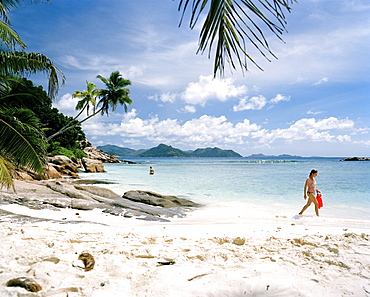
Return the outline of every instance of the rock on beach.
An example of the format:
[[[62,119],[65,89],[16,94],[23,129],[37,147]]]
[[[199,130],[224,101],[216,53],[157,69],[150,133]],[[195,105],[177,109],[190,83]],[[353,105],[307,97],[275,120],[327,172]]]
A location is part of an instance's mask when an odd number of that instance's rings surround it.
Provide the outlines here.
[[[25,181],[15,180],[16,193],[12,193],[2,189],[0,192],[0,203],[5,204],[17,204],[26,206],[32,209],[50,209],[57,210],[61,208],[70,208],[78,210],[87,210],[100,209],[106,213],[128,217],[135,217],[143,220],[162,221],[167,221],[171,218],[176,217],[184,217],[190,209],[201,206],[201,205],[185,199],[172,196],[164,196],[153,192],[135,191],[129,191],[129,199],[124,194],[122,197],[109,189],[88,185],[75,184],[62,179],[53,181],[49,180],[39,181]],[[133,199],[133,197],[141,197],[144,195],[146,199]]]

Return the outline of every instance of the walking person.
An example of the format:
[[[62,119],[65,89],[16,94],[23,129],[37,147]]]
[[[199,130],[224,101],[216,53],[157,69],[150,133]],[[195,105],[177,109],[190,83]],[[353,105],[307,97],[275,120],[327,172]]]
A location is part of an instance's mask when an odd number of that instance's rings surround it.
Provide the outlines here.
[[[305,210],[313,203],[315,206],[315,212],[318,217],[319,215],[319,209],[318,202],[316,198],[316,194],[321,192],[316,188],[316,182],[315,178],[318,174],[318,170],[314,169],[312,169],[309,176],[306,180],[304,187],[304,199],[306,200],[308,195],[308,199],[306,204],[302,209],[299,215],[302,215]]]
[[[149,173],[150,175],[154,175],[154,169],[151,167],[150,166]]]

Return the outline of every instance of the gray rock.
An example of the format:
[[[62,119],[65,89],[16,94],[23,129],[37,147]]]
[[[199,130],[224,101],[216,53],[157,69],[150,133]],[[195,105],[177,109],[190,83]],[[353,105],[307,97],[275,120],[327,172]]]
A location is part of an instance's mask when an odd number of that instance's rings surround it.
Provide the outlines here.
[[[82,158],[82,163],[86,172],[90,172],[94,173],[99,172],[105,172],[104,165],[102,161],[88,158]]]
[[[164,196],[154,192],[148,191],[143,191],[137,190],[135,191],[129,191],[123,194],[123,198],[133,201],[139,202],[155,206],[158,206],[166,208],[183,207],[200,207],[201,205],[186,199],[179,198],[175,196]]]
[[[128,218],[133,217],[144,220],[168,221],[168,218],[175,217],[184,217],[189,208],[200,206],[199,204],[173,196],[164,196],[153,192],[137,191],[129,191],[131,198],[136,195],[153,197],[151,199],[135,199],[141,201],[134,201],[121,196],[108,189],[102,188],[95,186],[76,185],[63,180],[52,181],[51,180],[36,182],[16,181],[16,187],[17,193],[12,193],[0,191],[0,203],[14,203],[24,205],[30,208],[37,209],[51,209],[70,208],[82,210],[103,209],[104,212],[116,215],[120,215]]]

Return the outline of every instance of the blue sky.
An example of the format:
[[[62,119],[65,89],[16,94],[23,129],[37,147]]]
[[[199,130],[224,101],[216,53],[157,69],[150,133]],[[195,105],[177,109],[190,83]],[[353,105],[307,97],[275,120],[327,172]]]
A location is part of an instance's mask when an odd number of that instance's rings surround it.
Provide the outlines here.
[[[243,74],[240,68],[231,72],[226,69],[224,79],[213,79],[213,60],[206,55],[196,54],[200,25],[190,31],[189,18],[185,17],[182,26],[178,27],[181,15],[177,10],[179,1],[163,0],[67,0],[59,1],[53,0],[49,3],[23,4],[10,14],[13,26],[31,51],[45,54],[62,70],[67,78],[65,86],[61,88],[54,105],[65,114],[74,115],[76,102],[71,96],[74,91],[86,89],[86,80],[96,83],[99,88],[103,87],[102,83],[95,77],[99,74],[108,77],[111,72],[119,70],[132,83],[130,87],[133,103],[126,114],[121,107],[107,117],[98,116],[86,122],[83,128],[89,140],[95,145],[111,144],[135,149],[150,148],[162,143],[185,150],[215,146],[225,149],[232,149],[244,156],[256,153],[263,153],[269,155],[288,154],[306,156],[369,156],[370,97],[370,0],[308,0],[293,4],[291,13],[287,15],[287,33],[283,34],[284,43],[265,30],[272,51],[279,58],[268,62],[251,46],[247,48],[264,72],[249,63],[249,72]],[[31,76],[36,83],[45,85],[45,76]]]

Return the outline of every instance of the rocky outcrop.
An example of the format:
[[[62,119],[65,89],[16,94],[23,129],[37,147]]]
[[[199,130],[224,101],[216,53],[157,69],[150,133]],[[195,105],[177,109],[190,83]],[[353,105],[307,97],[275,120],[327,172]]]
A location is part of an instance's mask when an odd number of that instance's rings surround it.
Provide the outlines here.
[[[17,193],[12,193],[0,191],[0,203],[14,203],[26,206],[33,209],[48,209],[57,210],[61,208],[70,208],[82,210],[102,209],[104,212],[125,217],[134,217],[145,220],[168,221],[168,218],[175,217],[185,217],[185,212],[200,205],[184,199],[178,198],[174,196],[163,196],[152,192],[136,191],[130,191],[130,196],[142,195],[153,196],[153,199],[167,199],[159,197],[166,197],[174,204],[153,203],[147,198],[148,204],[143,200],[140,202],[133,201],[121,196],[108,189],[95,186],[89,186],[70,183],[63,179],[54,181],[37,181],[29,182],[17,180],[15,184]],[[157,207],[159,204],[162,204],[166,206]],[[136,194],[133,192],[140,192]]]
[[[95,146],[93,146],[87,139],[85,140],[80,142],[80,147],[83,151],[88,157],[89,159],[98,160],[104,163],[120,163],[120,160],[113,156],[107,154],[103,152]]]
[[[123,198],[133,201],[166,208],[181,207],[197,207],[201,206],[201,205],[186,199],[179,198],[175,196],[164,196],[154,192],[148,191],[144,191],[136,190],[134,191],[129,191],[123,194]]]
[[[81,167],[77,160],[73,160],[63,155],[57,155],[52,157],[48,157],[48,164],[49,170],[47,170],[45,175],[46,175],[44,179],[48,179],[47,177],[51,175],[56,177],[50,177],[53,178],[59,178],[53,169],[60,173],[60,175],[66,175],[75,178],[79,178],[78,173],[79,172]]]
[[[342,159],[339,161],[370,161],[370,158],[360,157],[352,157],[348,158]]]
[[[82,163],[84,168],[86,172],[96,173],[97,172],[105,172],[104,165],[102,161],[88,158],[82,158]]]

